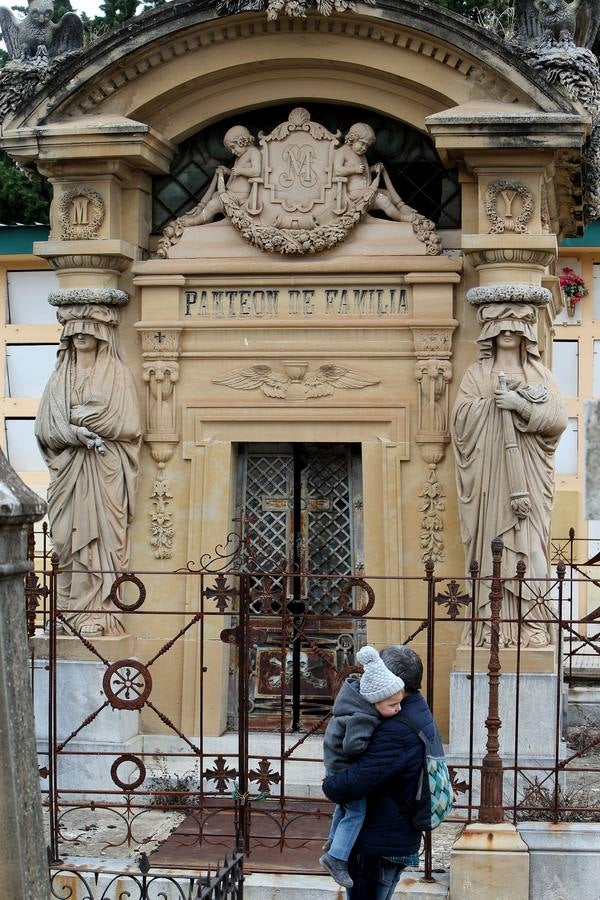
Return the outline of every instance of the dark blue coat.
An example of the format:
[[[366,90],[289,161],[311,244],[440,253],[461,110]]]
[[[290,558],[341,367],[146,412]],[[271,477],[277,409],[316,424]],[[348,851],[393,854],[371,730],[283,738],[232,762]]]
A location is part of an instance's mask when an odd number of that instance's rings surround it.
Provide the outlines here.
[[[424,745],[417,735],[401,722],[402,715],[409,719],[428,736],[434,737],[435,725],[429,708],[421,693],[407,695],[402,702],[402,709],[395,717],[384,719],[375,731],[367,749],[358,759],[342,771],[325,778],[323,788],[325,796],[340,805],[366,796],[368,800],[365,822],[355,845],[356,851],[379,856],[403,856],[418,852],[422,834],[414,829],[391,794],[392,792],[408,805],[414,801],[424,760]]]

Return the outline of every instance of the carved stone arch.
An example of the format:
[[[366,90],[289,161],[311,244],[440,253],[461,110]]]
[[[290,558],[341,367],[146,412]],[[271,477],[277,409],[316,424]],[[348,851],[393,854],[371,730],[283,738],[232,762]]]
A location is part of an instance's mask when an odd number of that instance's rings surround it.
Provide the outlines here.
[[[269,23],[264,12],[218,18],[211,2],[170,4],[137,19],[133,34],[128,26],[117,29],[87,49],[84,56],[66,65],[58,77],[32,100],[29,108],[13,118],[14,126],[33,126],[92,115],[119,115],[154,126],[176,143],[198,126],[200,108],[203,120],[247,107],[251,95],[272,103],[289,99],[289,80],[284,99],[281,74],[293,75],[299,97],[336,101],[350,90],[362,92],[357,102],[368,107],[377,101],[380,112],[391,112],[400,99],[413,107],[416,127],[424,127],[423,116],[475,100],[490,99],[554,112],[571,106],[554,88],[533,72],[489,35],[438,6],[415,0],[405,0],[401,7],[382,2],[367,15],[310,15],[305,19],[283,19]]]

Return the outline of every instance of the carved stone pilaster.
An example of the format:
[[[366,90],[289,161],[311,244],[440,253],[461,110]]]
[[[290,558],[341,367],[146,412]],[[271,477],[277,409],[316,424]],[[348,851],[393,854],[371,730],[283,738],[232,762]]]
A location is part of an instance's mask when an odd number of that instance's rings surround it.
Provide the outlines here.
[[[421,387],[418,393],[418,426],[417,435],[434,436],[438,440],[447,440],[448,432],[448,416],[449,412],[448,399],[448,384],[452,377],[452,368],[449,360],[432,357],[418,359],[415,368],[415,379]]]
[[[418,509],[421,516],[421,529],[420,540],[423,560],[432,559],[435,563],[445,560],[443,513],[445,509],[445,494],[438,476],[437,466],[444,458],[446,446],[450,442],[449,427],[449,383],[452,378],[451,349],[452,327],[412,328],[416,359],[414,374],[419,387],[417,405],[417,431],[415,437],[422,458],[427,465],[428,473],[419,495],[421,499]]]
[[[146,426],[144,438],[151,446],[152,455],[161,470],[165,464],[170,459],[175,445],[179,440],[179,435],[176,431],[176,385],[179,379],[179,363],[170,359],[154,359],[143,363],[143,379],[147,386],[146,395]]]
[[[179,360],[182,328],[177,326],[162,326],[158,324],[150,326],[146,323],[138,323],[137,328],[141,337],[143,362],[142,374],[146,387],[146,402],[144,439],[158,468],[149,498],[153,508],[150,514],[150,532],[149,541],[156,559],[172,558],[175,533],[171,508],[173,497],[165,471],[165,467],[181,437],[177,429],[177,384],[179,380],[180,369]]]

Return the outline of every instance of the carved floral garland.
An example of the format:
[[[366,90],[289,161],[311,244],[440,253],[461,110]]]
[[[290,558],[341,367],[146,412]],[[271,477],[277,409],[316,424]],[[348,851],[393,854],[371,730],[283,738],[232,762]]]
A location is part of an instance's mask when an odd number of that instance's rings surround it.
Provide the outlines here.
[[[231,194],[226,191],[219,195],[228,219],[246,241],[264,251],[291,255],[300,254],[317,253],[333,247],[342,242],[353,228],[368,211],[378,188],[370,187],[354,205],[350,211],[338,217],[335,221],[309,229],[283,229],[257,223]]]
[[[154,549],[154,555],[156,559],[164,559],[171,558],[173,554],[174,532],[172,513],[169,508],[173,496],[169,489],[167,481],[161,473],[154,481],[150,498],[155,509],[150,515],[151,522],[150,529],[150,544]]]
[[[59,203],[59,216],[61,224],[63,240],[92,239],[97,237],[99,229],[104,219],[105,211],[104,200],[98,192],[90,188],[73,188],[63,193]],[[70,221],[70,213],[72,201],[81,196],[86,198],[90,201],[92,214],[90,220],[87,224],[75,224]]]
[[[485,196],[485,212],[492,226],[490,230],[491,234],[498,234],[510,231],[522,234],[527,232],[527,226],[533,214],[534,206],[533,194],[525,184],[517,181],[499,180],[488,187]],[[522,208],[520,213],[515,219],[508,222],[497,213],[497,202],[498,194],[505,190],[516,191],[522,202]]]
[[[429,474],[418,496],[424,498],[418,508],[422,515],[421,520],[421,535],[420,540],[422,552],[422,558],[424,562],[430,559],[434,562],[443,562],[445,558],[445,553],[443,531],[444,523],[442,515],[445,509],[444,499],[445,495],[442,485],[438,479],[437,468],[436,464],[429,464]]]

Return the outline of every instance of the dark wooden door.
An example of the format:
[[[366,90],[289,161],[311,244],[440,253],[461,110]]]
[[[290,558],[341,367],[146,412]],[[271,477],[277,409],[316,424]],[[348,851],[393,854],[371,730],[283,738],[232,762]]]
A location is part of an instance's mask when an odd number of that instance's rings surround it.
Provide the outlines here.
[[[341,673],[352,665],[362,623],[353,620],[345,611],[344,591],[350,574],[362,574],[362,483],[359,446],[344,444],[281,444],[273,445],[247,445],[239,449],[239,513],[245,526],[252,564],[271,576],[253,579],[250,607],[250,728],[258,729],[279,728],[283,716],[286,727],[294,731],[312,728],[330,709],[333,690]]]

